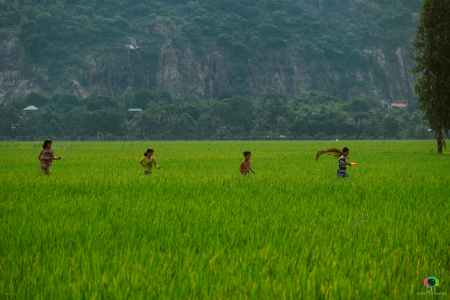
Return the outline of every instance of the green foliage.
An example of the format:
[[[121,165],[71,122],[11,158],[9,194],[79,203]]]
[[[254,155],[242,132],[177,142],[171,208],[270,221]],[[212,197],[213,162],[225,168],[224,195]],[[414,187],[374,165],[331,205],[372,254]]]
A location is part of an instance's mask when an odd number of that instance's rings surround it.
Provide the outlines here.
[[[438,152],[442,152],[442,147],[444,143],[444,135],[450,136],[450,98],[449,94],[450,78],[450,60],[448,56],[448,50],[450,46],[450,41],[447,36],[450,36],[450,21],[449,17],[450,7],[450,2],[446,1],[426,0],[424,3],[420,18],[416,39],[413,43],[412,56],[415,60],[417,65],[412,72],[422,74],[415,87],[415,91],[419,96],[419,100],[424,117],[428,122],[437,140],[438,146]]]
[[[57,94],[53,96],[52,96],[51,100],[55,107],[55,110],[60,113],[66,113],[73,109],[75,107],[79,105],[80,103],[78,99],[75,95],[68,93],[65,93],[61,94]]]
[[[119,110],[119,106],[118,102],[114,99],[110,97],[104,96],[90,96],[89,98],[83,99],[80,101],[81,105],[85,105],[88,109],[88,110],[92,111],[105,109],[110,110]]]
[[[37,158],[42,140],[28,142],[0,142],[0,164],[2,168],[0,179],[0,213],[2,225],[0,244],[2,297],[6,299],[253,299],[413,299],[428,298],[422,279],[432,275],[440,279],[441,285],[435,290],[445,299],[448,294],[446,279],[450,277],[450,257],[448,242],[450,213],[446,185],[450,180],[448,155],[438,156],[430,154],[433,141],[364,141],[180,142],[63,142],[55,138],[52,147],[55,156],[63,158],[53,162],[51,177],[43,176]],[[348,167],[349,178],[341,181],[335,178],[338,160],[325,155],[315,162],[316,151],[333,147],[350,147],[349,162],[357,162],[357,167]],[[145,176],[139,160],[150,145],[154,150],[159,170],[154,167],[152,176]],[[238,168],[244,150],[251,150],[253,175],[241,177]]]
[[[388,6],[385,10],[384,14],[378,21],[379,26],[384,29],[389,29],[402,27],[412,22],[411,10],[398,10],[391,6]]]
[[[349,103],[342,102],[337,98],[322,92],[300,90],[299,98],[289,101],[277,95],[268,95],[252,101],[240,96],[234,95],[233,91],[224,91],[220,96],[221,100],[202,101],[191,94],[173,98],[168,92],[159,90],[154,91],[142,90],[134,92],[128,87],[118,102],[114,98],[103,96],[92,96],[86,99],[79,98],[67,92],[54,95],[49,99],[39,94],[30,94],[25,97],[20,96],[9,98],[5,106],[0,106],[0,137],[21,139],[25,136],[36,138],[47,135],[54,136],[64,135],[69,139],[78,139],[83,138],[104,139],[97,133],[116,138],[137,139],[242,139],[274,139],[282,135],[290,139],[359,139],[376,139],[382,137],[403,139],[407,138],[422,139],[431,137],[428,131],[424,132],[422,127],[427,125],[421,121],[419,108],[385,110],[377,99],[369,97],[352,99]],[[39,108],[39,112],[22,114],[22,109],[32,104]],[[142,112],[133,114],[128,112],[128,108],[142,108]],[[58,125],[48,126],[53,119]],[[125,120],[129,129],[124,130]],[[59,126],[61,130],[52,131]]]
[[[231,98],[235,95],[233,91],[231,90],[225,90],[219,95],[218,99],[221,100],[225,99],[226,98]]]
[[[294,100],[294,103],[303,102],[301,103],[310,104],[322,104],[328,102],[340,102],[340,99],[336,97],[330,95],[324,92],[318,91],[313,90],[307,91],[301,88],[300,87],[300,91],[298,100]]]
[[[349,111],[356,112],[367,112],[370,110],[370,106],[369,102],[365,99],[357,98],[353,98],[347,106],[346,106]]]
[[[129,108],[140,108],[144,110],[146,109],[150,102],[154,102],[155,98],[153,93],[149,91],[144,89],[133,94],[133,99],[132,97],[131,103],[126,105]]]
[[[298,118],[296,118],[293,123],[289,125],[289,130],[294,133],[298,135],[296,136],[300,136],[305,133],[304,132],[303,128],[305,125],[305,120]]]
[[[57,137],[63,136],[63,131],[59,124],[57,123],[55,119],[53,119],[49,122],[48,127],[48,132],[50,135],[51,136],[59,136]]]
[[[211,106],[209,113],[211,116],[220,117],[224,119],[229,119],[232,113],[232,109],[231,106],[224,102],[215,101]]]
[[[386,116],[383,121],[383,125],[384,135],[391,138],[396,138],[398,133],[399,127],[400,124],[396,118],[392,116]]]
[[[374,0],[360,1],[350,0],[343,3],[336,1],[322,1],[324,6],[320,8],[317,0],[263,0],[241,1],[233,0],[219,1],[215,0],[195,1],[173,0],[169,1],[157,0],[133,1],[129,0],[91,1],[10,1],[0,0],[0,28],[16,27],[21,29],[20,36],[25,49],[28,62],[33,64],[52,65],[52,69],[64,69],[66,64],[76,69],[84,63],[80,60],[87,48],[98,50],[97,54],[107,59],[109,49],[125,44],[130,35],[138,36],[138,39],[158,41],[161,36],[144,34],[156,21],[163,20],[180,25],[184,28],[183,33],[195,47],[202,48],[204,41],[212,41],[221,46],[220,52],[230,55],[233,71],[237,75],[236,86],[245,81],[248,74],[246,59],[254,55],[269,52],[285,53],[289,47],[302,47],[306,58],[315,61],[324,62],[341,71],[359,69],[377,69],[377,63],[360,52],[364,48],[378,47],[381,42],[387,47],[409,46],[408,38],[413,34],[415,25],[411,13],[420,11],[421,0]],[[239,94],[244,95],[249,92],[244,83],[240,85]]]

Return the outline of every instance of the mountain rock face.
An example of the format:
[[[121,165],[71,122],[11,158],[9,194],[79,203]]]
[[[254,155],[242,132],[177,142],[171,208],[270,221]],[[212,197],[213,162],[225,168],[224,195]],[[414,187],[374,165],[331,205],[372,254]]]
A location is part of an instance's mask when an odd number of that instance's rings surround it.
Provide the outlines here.
[[[32,92],[41,93],[42,89],[41,87],[47,84],[48,77],[46,74],[46,70],[37,68],[24,64],[23,60],[25,56],[22,46],[21,46],[17,37],[11,36],[8,40],[4,41],[0,44],[0,103],[10,96],[19,95],[25,95]]]
[[[226,89],[238,90],[238,87],[246,86],[248,91],[246,97],[253,98],[267,94],[282,94],[289,100],[298,97],[300,89],[312,89],[326,92],[332,95],[345,95],[345,100],[360,96],[372,96],[389,99],[393,102],[411,98],[414,94],[415,78],[407,71],[415,66],[406,49],[399,47],[392,49],[360,50],[363,54],[380,66],[383,72],[375,74],[374,70],[365,70],[356,68],[350,72],[343,73],[336,70],[326,63],[307,60],[305,51],[300,42],[287,48],[284,53],[276,52],[255,55],[245,60],[248,65],[248,75],[245,79],[237,78],[228,56],[222,53],[219,47],[211,42],[204,42],[201,46],[195,46],[184,36],[180,26],[157,21],[151,28],[140,28],[139,30],[155,35],[163,36],[166,40],[152,41],[140,41],[130,38],[131,45],[124,45],[110,49],[108,60],[97,54],[93,49],[87,48],[82,58],[84,63],[82,68],[76,71],[66,66],[65,78],[50,79],[49,70],[33,66],[26,63],[24,51],[19,38],[13,35],[0,43],[0,103],[9,97],[16,95],[26,95],[33,92],[51,95],[68,89],[78,96],[86,98],[91,93],[119,98],[129,85],[135,90],[144,89],[163,89],[174,95],[193,94],[203,99],[213,99]],[[360,87],[363,82],[373,87],[370,93]]]

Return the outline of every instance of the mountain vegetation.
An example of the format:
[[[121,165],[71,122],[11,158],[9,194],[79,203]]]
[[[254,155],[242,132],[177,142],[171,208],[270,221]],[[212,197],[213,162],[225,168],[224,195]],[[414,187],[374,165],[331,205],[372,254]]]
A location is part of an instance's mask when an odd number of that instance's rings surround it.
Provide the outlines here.
[[[238,62],[259,52],[271,51],[300,43],[307,49],[313,50],[306,52],[313,58],[327,58],[334,66],[344,68],[349,65],[363,66],[369,62],[357,49],[361,46],[391,44],[396,46],[400,44],[408,45],[411,34],[415,29],[415,22],[411,12],[420,12],[422,0],[245,0],[208,0],[198,1],[176,0],[98,0],[94,1],[82,0],[63,1],[43,0],[0,0],[0,27],[19,30],[29,59],[35,62],[43,61],[55,64],[59,61],[69,63],[76,62],[76,58],[86,45],[102,48],[116,45],[117,42],[126,41],[131,34],[144,37],[143,33],[136,32],[139,28],[162,19],[181,25],[190,41],[198,44],[206,40],[214,41],[232,56],[233,60]],[[359,6],[366,8],[371,14],[360,14]]]
[[[286,76],[292,77],[295,72],[289,62],[293,49],[300,51],[305,67],[311,76],[311,88],[327,92],[342,99],[348,99],[348,89],[357,89],[366,94],[373,90],[381,90],[388,99],[389,77],[375,58],[369,57],[378,49],[384,49],[388,63],[395,64],[397,59],[394,53],[396,48],[408,49],[417,26],[417,14],[421,8],[422,0],[219,0],[190,1],[184,0],[100,0],[96,1],[78,0],[69,1],[37,0],[0,0],[0,18],[1,36],[5,39],[12,33],[19,36],[25,51],[27,63],[47,68],[49,78],[58,81],[59,86],[68,85],[67,78],[77,79],[88,91],[91,83],[75,71],[86,67],[89,62],[82,58],[88,51],[107,61],[111,59],[112,49],[131,42],[150,53],[165,43],[167,37],[160,31],[150,33],[149,28],[160,22],[165,22],[179,31],[181,39],[173,40],[175,44],[187,40],[198,56],[210,48],[215,48],[229,60],[232,75],[228,83],[236,93],[242,96],[255,96],[248,83],[251,71],[248,59],[254,59],[256,64],[264,64],[264,59],[276,60],[286,68]],[[345,76],[355,72],[368,72],[375,83]],[[340,77],[333,78],[332,70]],[[143,85],[134,87],[140,89]]]
[[[0,0],[0,39],[6,41],[13,35],[18,37],[24,52],[24,63],[36,70],[45,69],[47,77],[38,93],[26,93],[8,97],[1,107],[0,135],[4,138],[31,139],[48,135],[69,139],[114,139],[121,138],[184,139],[281,139],[331,139],[338,138],[361,139],[428,138],[427,124],[423,123],[407,73],[407,64],[401,49],[408,49],[415,33],[422,0],[214,0],[196,1],[174,0],[75,0],[71,1],[35,0]],[[154,52],[168,43],[163,31],[170,29],[178,34],[170,40],[171,46],[183,52],[193,51],[192,57],[204,60],[209,56],[203,53],[220,53],[225,59],[229,82],[209,94],[175,93],[170,89],[151,88],[140,78],[125,78],[126,60],[139,57],[134,67],[140,72],[155,61]],[[264,93],[258,94],[248,83],[256,77],[254,69],[268,63],[283,69],[286,85],[292,85],[294,93],[283,93],[276,85],[277,73],[264,83]],[[85,76],[85,70],[93,65],[99,68],[99,63],[85,58],[94,56],[106,63],[108,72],[102,73],[102,82],[109,81],[115,73],[123,89],[111,84],[109,89],[94,83],[97,75]],[[395,98],[409,105],[407,109],[387,109],[380,103],[382,99],[394,100],[391,86],[402,86],[405,91]],[[297,71],[289,62],[294,55],[301,62],[308,81],[304,86],[290,83]],[[113,52],[126,44],[137,53],[114,57]],[[29,105],[36,105],[40,112],[23,116],[21,110]],[[87,93],[73,93],[73,82],[79,83]],[[400,63],[402,69],[398,75],[389,67]],[[143,112],[133,114],[126,112],[130,108],[142,108]],[[154,32],[149,29],[162,27]]]

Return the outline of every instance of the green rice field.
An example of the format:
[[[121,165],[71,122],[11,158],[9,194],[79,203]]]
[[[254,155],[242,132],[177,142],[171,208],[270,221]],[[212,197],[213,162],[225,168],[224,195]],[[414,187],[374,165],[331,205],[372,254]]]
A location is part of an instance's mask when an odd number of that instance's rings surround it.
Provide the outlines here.
[[[62,156],[62,160],[53,161],[52,176],[43,175],[37,158],[41,149],[38,142],[0,142],[0,299],[393,299],[450,298],[450,148],[442,155],[436,155],[436,141],[345,141],[163,142],[53,142],[54,156]],[[350,148],[349,161],[358,165],[348,168],[349,179],[335,178],[338,159],[324,155],[316,162],[314,153],[327,147]],[[154,167],[152,176],[145,175],[139,161],[148,147],[154,148],[159,170]],[[243,178],[238,171],[243,149],[252,151],[252,168],[256,173]],[[430,289],[424,286],[424,279],[432,276],[439,279],[439,286]]]

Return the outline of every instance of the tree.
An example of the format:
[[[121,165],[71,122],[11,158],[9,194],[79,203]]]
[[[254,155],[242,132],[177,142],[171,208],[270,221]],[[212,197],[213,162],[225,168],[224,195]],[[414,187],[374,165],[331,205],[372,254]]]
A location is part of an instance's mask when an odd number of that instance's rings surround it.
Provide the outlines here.
[[[140,108],[144,110],[147,109],[147,106],[151,100],[154,100],[154,94],[151,92],[145,89],[144,89],[134,93],[131,104],[134,108]]]
[[[303,128],[306,122],[302,119],[300,118],[296,118],[293,123],[289,125],[289,130],[299,136],[300,136],[302,132],[302,128]]]
[[[222,128],[218,128],[217,131],[216,131],[219,136],[220,140],[223,140],[223,138],[228,132],[227,128],[225,127],[220,127]]]
[[[142,136],[143,134],[144,136],[145,132],[149,132],[153,127],[153,119],[151,113],[147,111],[142,111],[144,112],[137,113],[133,118],[138,128],[138,131],[142,132]]]
[[[397,136],[399,128],[399,123],[397,119],[391,116],[386,116],[383,121],[383,128],[385,135],[389,137],[394,138]]]
[[[234,43],[233,41],[232,48],[233,54],[239,57],[244,58],[245,58],[251,54],[251,52],[248,48],[244,43],[239,41],[235,41]]]
[[[355,98],[350,101],[348,109],[353,112],[367,112],[370,110],[370,106],[368,101],[364,99],[359,98]]]
[[[119,104],[114,98],[106,96],[97,95],[93,95],[88,98],[82,100],[81,103],[82,105],[86,105],[87,107],[90,111],[101,110],[118,110],[119,108]]]
[[[34,93],[29,93],[23,100],[23,104],[24,106],[28,106],[33,105],[39,108],[44,106],[48,104],[49,103],[49,99],[46,97],[42,95]]]
[[[10,135],[13,133],[12,124],[17,124],[19,121],[18,115],[9,110],[7,111],[2,112],[4,113],[0,113],[0,134],[5,135]]]
[[[22,26],[26,26],[29,22],[28,18],[26,17],[22,17],[20,20],[20,25]]]
[[[176,117],[168,117],[165,121],[165,126],[169,133],[170,134],[172,134],[175,129],[178,128],[178,127],[180,123],[180,119]]]
[[[120,126],[123,130],[125,134],[127,137],[128,139],[128,135],[133,133],[136,131],[137,127],[135,120],[125,120]]]
[[[283,133],[283,132],[286,128],[288,124],[286,118],[282,116],[277,116],[276,121],[276,132],[278,136]]]
[[[78,99],[75,95],[65,92],[65,93],[53,95],[51,99],[52,101],[56,106],[56,111],[61,112],[67,113],[68,112],[72,109],[78,105]]]
[[[223,119],[221,117],[217,116],[218,117],[213,117],[210,122],[211,125],[217,130],[224,124]]]
[[[275,95],[277,96],[268,95],[270,96],[266,96],[269,98],[265,104],[264,105],[264,109],[269,112],[269,116],[268,114],[270,124],[271,123],[275,123],[277,122],[276,118],[279,116],[287,115],[287,106],[283,102],[285,101],[280,99],[281,95]]]
[[[243,128],[250,127],[251,123],[252,109],[252,102],[242,97],[238,96],[233,96],[232,98],[224,99],[223,102],[227,104],[231,107],[232,111],[231,116],[231,120],[234,126],[239,126]]]
[[[196,124],[199,128],[200,127],[202,135],[203,137],[204,132],[204,128],[207,124],[208,123],[209,115],[202,113],[201,115],[200,113],[198,120],[197,119]]]
[[[416,38],[413,43],[412,57],[418,65],[411,71],[416,74],[420,73],[422,74],[415,87],[415,91],[420,96],[418,100],[421,104],[421,110],[424,114],[423,118],[427,121],[437,140],[437,152],[441,155],[443,146],[445,146],[444,133],[449,138],[450,122],[450,57],[447,52],[450,47],[450,2],[438,0],[425,0],[423,4]]]
[[[182,113],[180,116],[180,130],[183,135],[183,136],[190,131],[194,122],[194,119],[187,113]]]
[[[62,129],[55,119],[52,119],[49,123],[47,127],[48,129],[48,133],[49,133],[56,136],[61,136],[63,135],[63,131]]]
[[[253,120],[254,126],[254,131],[258,133],[260,133],[265,130],[266,125],[266,121],[262,118],[258,118],[255,120]]]
[[[215,101],[211,106],[210,115],[217,117],[219,117],[225,120],[229,120],[230,117],[232,113],[232,108],[227,103],[220,101]]]
[[[374,118],[369,118],[371,119],[366,120],[366,130],[371,136],[375,137],[377,134],[379,130],[379,125],[378,121]]]
[[[131,108],[133,99],[133,94],[131,86],[127,87],[125,91],[120,98],[120,103],[125,109]]]

